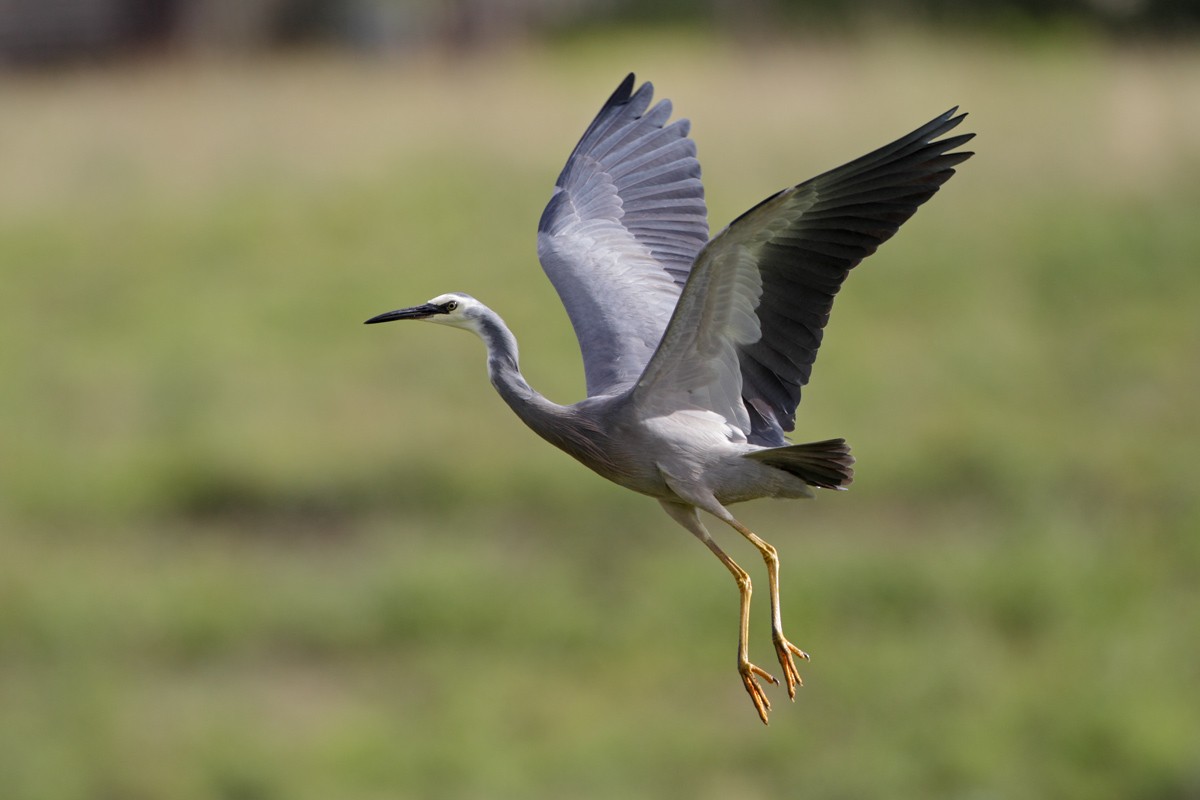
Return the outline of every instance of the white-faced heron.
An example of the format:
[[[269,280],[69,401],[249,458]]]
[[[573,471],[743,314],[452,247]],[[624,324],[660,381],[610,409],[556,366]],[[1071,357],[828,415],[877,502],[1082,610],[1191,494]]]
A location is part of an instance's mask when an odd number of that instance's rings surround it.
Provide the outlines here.
[[[498,314],[469,295],[449,292],[418,306],[384,313],[366,321],[423,320],[471,330],[486,343],[490,380],[502,398],[533,431],[605,478],[658,500],[671,517],[702,541],[735,577],[741,598],[736,667],[763,723],[771,706],[757,678],[779,682],[748,659],[750,576],[715,543],[696,512],[703,510],[740,532],[761,554],[767,567],[773,642],[791,699],[802,682],[793,659],[809,657],[785,637],[781,625],[777,550],[735,519],[727,506],[756,498],[812,498],[814,488],[843,489],[851,483],[853,459],[843,438],[796,445],[786,441],[836,294],[850,270],[892,235],[973,153],[958,150],[973,134],[942,137],[964,119],[953,109],[886,146],[810,180],[776,193],[746,212],[710,240],[699,166],[687,119],[666,124],[672,109],[667,99],[651,107],[652,84],[637,88],[631,73],[608,99],[570,156],[538,225],[538,255],[570,317],[582,352],[588,397],[572,405],[557,405],[530,387],[519,371],[517,341]]]

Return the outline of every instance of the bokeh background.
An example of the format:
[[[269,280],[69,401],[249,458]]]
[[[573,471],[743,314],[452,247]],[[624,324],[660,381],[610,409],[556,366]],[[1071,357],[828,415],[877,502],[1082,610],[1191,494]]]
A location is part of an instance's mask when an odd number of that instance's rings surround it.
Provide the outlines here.
[[[272,800],[276,798],[1194,798],[1200,796],[1200,520],[1196,460],[1200,452],[1200,58],[1195,4],[1180,2],[619,2],[507,2],[0,1],[0,778],[5,800]],[[570,325],[534,257],[534,225],[562,162],[601,101],[633,69],[693,120],[715,228],[768,194],[887,142],[957,103],[967,110],[978,156],[846,285],[801,410],[798,440],[847,436],[860,460],[854,488],[809,502],[748,504],[739,515],[781,550],[787,630],[814,658],[794,707],[777,688],[771,727],[759,724],[735,674],[736,592],[723,567],[651,502],[600,480],[525,430],[487,385],[481,344],[435,326],[362,327],[365,317],[452,290],[470,291],[500,311],[518,334],[529,381],[560,403],[582,396],[582,374]],[[764,591],[753,613],[752,658],[772,665]],[[765,586],[756,553],[718,530],[721,541]]]

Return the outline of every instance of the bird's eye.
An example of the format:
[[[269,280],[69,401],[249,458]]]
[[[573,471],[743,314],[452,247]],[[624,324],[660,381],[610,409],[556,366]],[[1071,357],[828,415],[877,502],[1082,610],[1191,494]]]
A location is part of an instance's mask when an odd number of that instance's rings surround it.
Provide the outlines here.
[[[446,303],[443,307],[447,312],[454,311],[458,306],[457,301],[451,300]]]

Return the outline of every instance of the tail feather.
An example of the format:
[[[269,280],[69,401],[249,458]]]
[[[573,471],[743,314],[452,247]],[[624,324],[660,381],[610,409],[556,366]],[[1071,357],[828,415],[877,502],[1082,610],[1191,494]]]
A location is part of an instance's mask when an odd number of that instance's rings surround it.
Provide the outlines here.
[[[765,449],[749,453],[745,457],[761,462],[767,465],[790,473],[810,485],[822,488],[843,490],[853,482],[852,465],[855,461],[845,440],[840,438],[816,442]]]

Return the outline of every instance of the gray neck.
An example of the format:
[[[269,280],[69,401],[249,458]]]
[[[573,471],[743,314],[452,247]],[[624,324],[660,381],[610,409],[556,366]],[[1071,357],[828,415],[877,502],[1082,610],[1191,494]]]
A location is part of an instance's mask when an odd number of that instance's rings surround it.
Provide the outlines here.
[[[570,408],[559,405],[547,399],[531,387],[520,373],[518,362],[518,350],[515,338],[499,317],[494,312],[480,318],[479,332],[487,348],[489,376],[492,384],[503,399],[524,423],[540,436],[589,466],[595,458],[595,437],[588,435],[590,426]]]
[[[491,314],[480,318],[479,332],[488,350],[488,369],[491,382],[503,399],[524,422],[536,432],[546,438],[545,427],[553,424],[553,419],[566,409],[548,400],[529,385],[520,372],[518,362],[518,350],[515,337],[498,316]]]

